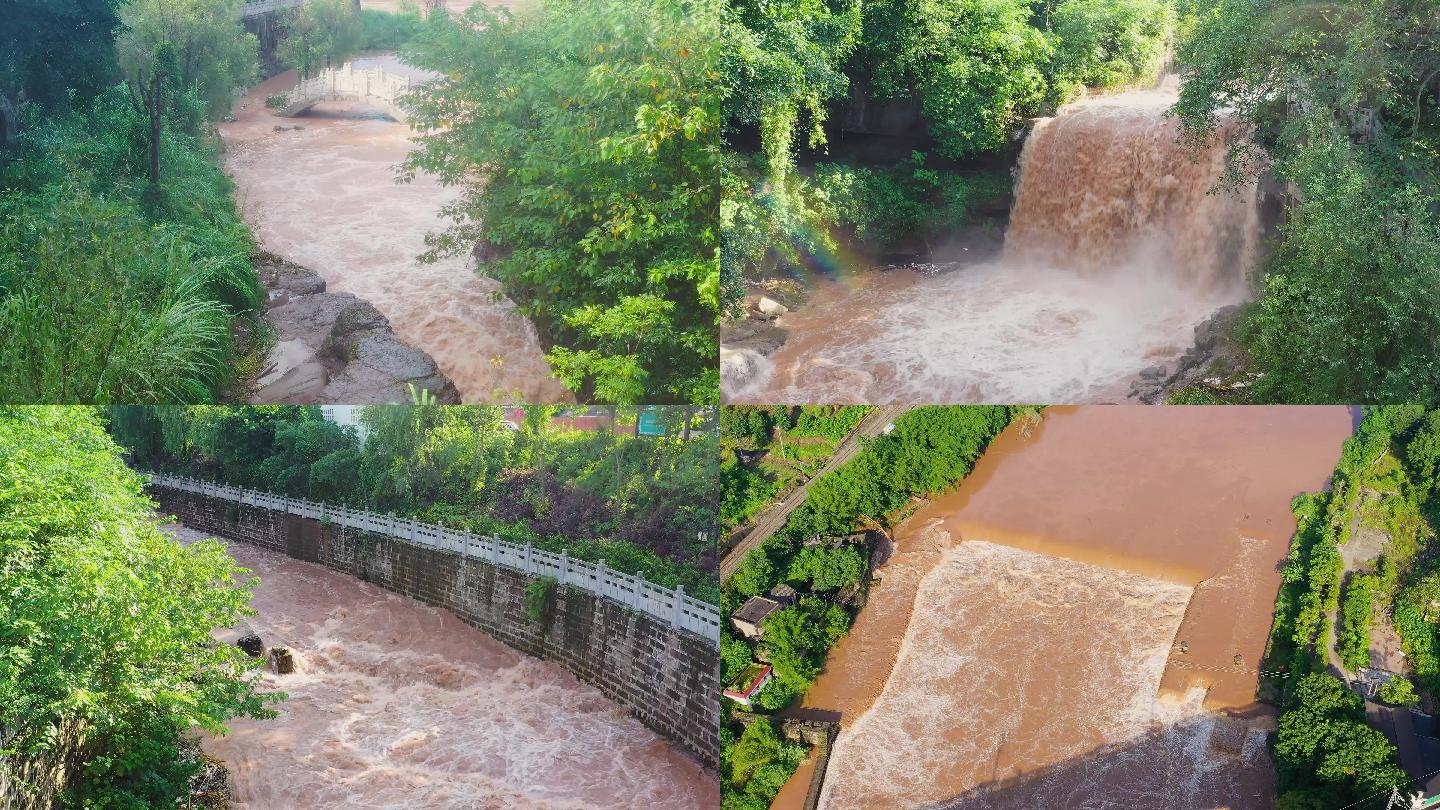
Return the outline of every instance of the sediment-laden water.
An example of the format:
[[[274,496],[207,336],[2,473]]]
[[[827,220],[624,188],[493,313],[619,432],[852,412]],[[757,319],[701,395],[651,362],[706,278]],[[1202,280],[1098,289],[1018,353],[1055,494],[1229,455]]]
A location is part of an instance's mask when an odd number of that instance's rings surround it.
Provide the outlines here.
[[[265,107],[266,98],[296,85],[296,73],[285,72],[251,89],[235,106],[235,119],[218,127],[227,149],[223,168],[236,181],[239,206],[263,248],[319,273],[332,291],[352,293],[370,302],[389,319],[396,336],[429,354],[453,381],[465,401],[566,401],[569,393],[552,378],[533,327],[501,293],[499,283],[475,274],[472,260],[457,257],[423,265],[416,259],[425,249],[424,236],[445,227],[439,211],[458,197],[458,189],[442,187],[433,177],[420,175],[410,184],[396,184],[396,167],[414,147],[412,130],[357,102],[323,102],[297,118],[279,118]],[[353,60],[356,68],[380,65],[390,72],[426,76],[390,57]]]
[[[1223,170],[1226,147],[1218,141],[1194,156],[1176,141],[1177,124],[1165,114],[1177,95],[1170,89],[1131,92],[1080,101],[1037,123],[1025,144],[1014,206],[1002,258],[931,277],[902,272],[864,272],[821,283],[810,302],[778,320],[791,337],[769,358],[745,350],[729,353],[724,393],[727,402],[1096,402],[1122,400],[1140,370],[1176,360],[1192,345],[1194,328],[1222,306],[1241,300],[1258,251],[1259,229],[1254,182],[1230,191],[1214,190]]]
[[[899,530],[853,631],[840,641],[795,715],[839,718],[843,729],[827,774],[826,807],[886,807],[1269,808],[1274,788],[1262,741],[1274,718],[1253,700],[1282,563],[1295,524],[1287,506],[1295,494],[1323,487],[1353,422],[1345,407],[1201,408],[1090,407],[1049,409],[1038,429],[1015,425],[1003,432],[959,489],[930,502]]]
[[[831,760],[822,808],[932,807],[1025,808],[1253,807],[1269,785],[1262,731],[1220,729],[1195,698],[1177,701],[1159,698],[1159,680],[1190,594],[1190,588],[1121,571],[972,540],[946,552],[939,566],[924,579],[898,661],[879,700],[841,736]],[[1236,750],[1216,750],[1217,735]]]
[[[716,779],[599,692],[559,667],[518,653],[449,614],[317,565],[239,542],[229,544],[230,555],[262,579],[252,603],[259,615],[249,620],[267,646],[287,646],[297,654],[299,671],[289,675],[265,674],[266,687],[288,693],[276,720],[236,720],[228,736],[203,740],[204,749],[229,767],[237,808],[266,808],[456,808],[494,810],[517,808],[666,808],[686,810],[718,804]],[[206,535],[179,525],[171,528],[184,543]]]

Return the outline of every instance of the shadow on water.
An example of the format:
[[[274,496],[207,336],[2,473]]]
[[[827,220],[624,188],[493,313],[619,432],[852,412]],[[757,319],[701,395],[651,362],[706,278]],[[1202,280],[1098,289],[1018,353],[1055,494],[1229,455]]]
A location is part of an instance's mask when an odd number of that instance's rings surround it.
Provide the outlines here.
[[[1251,731],[1240,718],[1202,718],[1172,724],[1127,741],[1103,746],[1085,754],[1030,772],[1000,776],[945,800],[918,806],[924,810],[1016,810],[1046,807],[1091,810],[1168,810],[1222,808],[1233,810],[1268,810],[1274,806],[1275,780],[1260,733]],[[1218,766],[1198,770],[1191,756],[1198,756]]]

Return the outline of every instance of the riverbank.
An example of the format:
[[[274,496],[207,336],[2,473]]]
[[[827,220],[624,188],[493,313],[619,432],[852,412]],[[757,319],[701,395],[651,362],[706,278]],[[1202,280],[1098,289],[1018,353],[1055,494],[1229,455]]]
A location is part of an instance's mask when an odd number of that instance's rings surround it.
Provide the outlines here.
[[[245,543],[231,542],[227,552],[261,579],[251,604],[258,614],[247,621],[267,646],[289,647],[298,665],[295,673],[264,673],[265,686],[288,693],[276,719],[232,722],[229,735],[205,739],[204,748],[229,766],[236,809],[299,806],[322,808],[416,808],[455,805],[519,808],[650,806],[678,810],[716,805],[714,776],[612,703],[602,693],[554,665],[521,654],[449,614],[325,568]],[[169,528],[186,543],[206,535],[173,523]]]
[[[424,265],[415,258],[426,250],[425,235],[444,227],[441,209],[459,195],[424,175],[407,184],[396,183],[396,168],[413,147],[410,129],[355,102],[324,102],[296,118],[281,118],[265,106],[266,98],[296,85],[296,73],[288,70],[254,87],[234,105],[233,120],[218,125],[226,150],[222,165],[235,182],[238,205],[262,249],[319,274],[330,293],[349,293],[368,303],[388,320],[398,340],[429,355],[465,401],[569,402],[569,393],[552,377],[533,327],[500,292],[500,285],[475,273],[471,261],[452,258]],[[352,60],[357,67],[378,65],[389,72],[424,77],[389,55]]]

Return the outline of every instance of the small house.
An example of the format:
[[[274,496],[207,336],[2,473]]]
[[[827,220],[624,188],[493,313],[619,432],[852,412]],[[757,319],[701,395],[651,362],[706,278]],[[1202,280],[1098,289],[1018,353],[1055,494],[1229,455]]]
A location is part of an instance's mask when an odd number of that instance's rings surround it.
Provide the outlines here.
[[[748,600],[731,617],[732,623],[741,634],[748,639],[758,638],[762,633],[761,624],[767,617],[781,608],[781,603],[774,599],[767,596],[755,595]]]
[[[752,663],[744,669],[731,685],[723,690],[722,694],[745,707],[749,708],[752,700],[764,687],[771,680],[772,670],[768,664]]]

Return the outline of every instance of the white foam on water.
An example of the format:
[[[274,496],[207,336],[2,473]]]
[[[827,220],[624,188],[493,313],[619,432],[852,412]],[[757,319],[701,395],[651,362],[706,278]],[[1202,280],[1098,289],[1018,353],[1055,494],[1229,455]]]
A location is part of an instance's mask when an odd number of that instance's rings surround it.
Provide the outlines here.
[[[281,807],[418,809],[423,808],[664,808],[686,810],[719,802],[715,778],[602,694],[555,665],[516,652],[445,612],[321,567],[241,543],[231,543],[230,554],[261,578],[253,604],[259,615],[248,620],[268,647],[288,646],[300,665],[294,675],[265,674],[266,687],[288,693],[275,720],[235,720],[231,735],[203,740],[204,750],[223,760],[231,772],[235,807],[258,810]],[[171,526],[184,543],[206,536],[200,532]]]
[[[919,586],[915,610],[891,675],[877,701],[839,736],[827,773],[821,808],[931,807],[995,810],[1039,806],[1089,809],[1264,807],[1266,799],[1253,797],[1254,775],[1270,768],[1245,725],[1203,710],[1203,690],[1173,700],[1158,695],[1166,660],[1192,591],[1186,587],[1115,570],[985,542],[967,541],[947,551]]]
[[[1026,143],[1002,259],[905,284],[861,282],[854,292],[810,305],[779,319],[791,337],[773,357],[774,373],[721,380],[726,403],[799,402],[890,403],[985,402],[1102,402],[1123,400],[1139,371],[1175,361],[1194,343],[1194,328],[1223,306],[1242,301],[1261,246],[1256,182],[1219,191],[1227,146],[1220,139],[1193,153],[1177,142],[1178,126],[1166,113],[1177,94],[1171,89],[1124,93],[1080,101],[1037,123]]]

